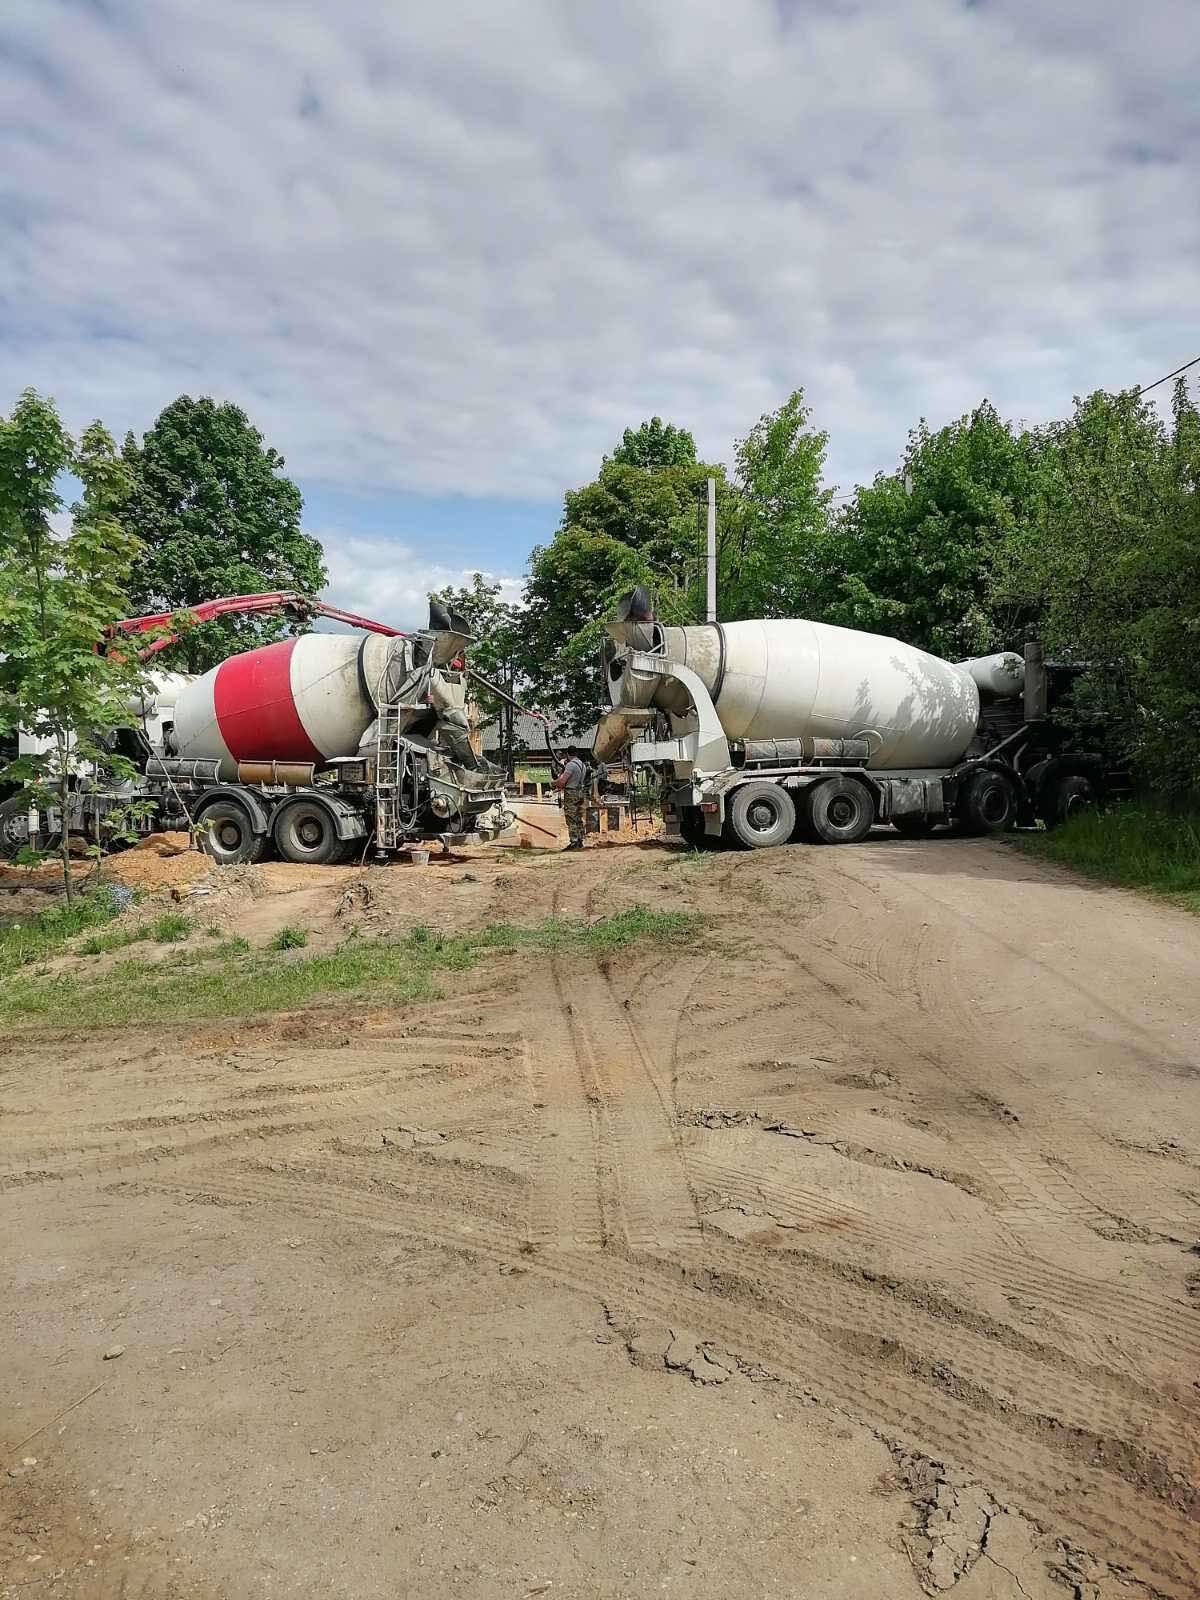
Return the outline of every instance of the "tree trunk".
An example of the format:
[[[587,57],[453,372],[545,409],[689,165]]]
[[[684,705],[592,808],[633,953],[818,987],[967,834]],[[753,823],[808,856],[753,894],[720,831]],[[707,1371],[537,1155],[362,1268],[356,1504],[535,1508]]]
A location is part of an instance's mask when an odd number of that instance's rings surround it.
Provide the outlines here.
[[[60,733],[58,739],[59,764],[60,842],[60,851],[67,904],[71,906],[73,899],[73,890],[69,844],[69,824],[68,820],[70,791],[66,741]]]

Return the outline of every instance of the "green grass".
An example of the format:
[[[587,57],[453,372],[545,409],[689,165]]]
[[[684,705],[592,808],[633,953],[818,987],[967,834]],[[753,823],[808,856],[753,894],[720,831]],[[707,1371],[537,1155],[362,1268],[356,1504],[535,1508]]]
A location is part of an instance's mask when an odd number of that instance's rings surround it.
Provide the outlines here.
[[[1018,836],[1021,847],[1040,857],[1111,883],[1171,897],[1191,911],[1200,913],[1200,816],[1193,812],[1172,813],[1151,807],[1131,804],[1106,812],[1086,812],[1054,831]]]
[[[59,1021],[68,1015],[73,1024],[130,1023],[156,1019],[254,1014],[301,1007],[325,996],[363,992],[389,1004],[437,996],[436,975],[468,970],[490,954],[522,950],[611,954],[639,940],[677,941],[692,935],[700,920],[692,915],[636,908],[592,922],[553,918],[532,926],[497,924],[474,934],[444,935],[419,927],[400,941],[347,940],[334,951],[298,959],[281,959],[280,952],[237,953],[238,959],[195,961],[189,952],[157,964],[130,958],[99,974],[23,975],[0,988],[0,1021]]]
[[[676,850],[663,862],[664,868],[681,867],[701,870],[721,860],[721,853],[713,849],[688,846],[681,850]]]
[[[291,925],[286,925],[279,929],[270,942],[269,949],[276,951],[283,951],[303,948],[307,945],[308,933],[306,929]]]
[[[192,918],[179,911],[168,910],[160,914],[149,927],[150,936],[158,943],[171,943],[180,942],[188,938],[193,928]]]
[[[117,928],[104,930],[91,935],[76,946],[76,953],[85,956],[98,956],[150,938],[150,927],[144,923],[131,928]]]
[[[64,902],[55,905],[24,922],[0,930],[0,977],[16,972],[23,967],[60,954],[69,941],[89,928],[99,927],[116,917],[120,909],[110,891],[102,887],[90,892],[76,894],[70,907]]]

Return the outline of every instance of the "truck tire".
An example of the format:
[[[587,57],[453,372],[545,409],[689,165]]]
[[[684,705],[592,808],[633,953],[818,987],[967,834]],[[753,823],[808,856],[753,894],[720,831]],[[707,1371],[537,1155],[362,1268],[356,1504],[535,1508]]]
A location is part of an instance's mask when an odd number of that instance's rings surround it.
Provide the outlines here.
[[[0,860],[14,855],[28,842],[28,829],[27,818],[30,808],[29,801],[17,795],[0,803]]]
[[[981,768],[969,776],[963,785],[959,798],[959,820],[962,831],[973,836],[989,836],[1009,831],[1015,826],[1017,807],[1016,792],[1010,779],[1002,772]]]
[[[204,850],[218,863],[223,865],[253,864],[261,861],[266,853],[267,835],[255,832],[249,810],[234,799],[223,796],[197,811],[196,821],[207,825],[203,838]]]
[[[924,838],[931,835],[937,825],[937,819],[923,813],[907,813],[892,818],[892,825],[898,833],[907,838]]]
[[[856,843],[866,837],[875,820],[875,803],[873,795],[864,784],[853,778],[839,775],[821,781],[811,786],[806,795],[808,822],[815,841],[826,844]]]
[[[745,849],[768,848],[786,843],[790,838],[796,823],[795,805],[789,791],[767,781],[745,783],[735,790],[728,806],[727,827],[732,840]]]
[[[299,864],[336,864],[345,860],[344,848],[346,842],[339,837],[335,815],[320,798],[305,795],[287,800],[278,807],[273,820],[272,831],[276,849],[284,860]]]
[[[1050,783],[1042,797],[1042,819],[1047,829],[1058,827],[1083,811],[1093,809],[1098,803],[1098,796],[1094,785],[1089,778],[1081,774],[1067,774]]]

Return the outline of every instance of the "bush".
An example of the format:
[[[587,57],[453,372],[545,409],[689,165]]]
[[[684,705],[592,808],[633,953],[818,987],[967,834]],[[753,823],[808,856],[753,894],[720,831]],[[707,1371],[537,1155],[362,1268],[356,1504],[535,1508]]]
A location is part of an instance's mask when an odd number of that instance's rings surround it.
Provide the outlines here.
[[[306,946],[308,939],[308,931],[290,924],[281,928],[270,942],[269,948],[276,951],[283,951],[302,948]]]

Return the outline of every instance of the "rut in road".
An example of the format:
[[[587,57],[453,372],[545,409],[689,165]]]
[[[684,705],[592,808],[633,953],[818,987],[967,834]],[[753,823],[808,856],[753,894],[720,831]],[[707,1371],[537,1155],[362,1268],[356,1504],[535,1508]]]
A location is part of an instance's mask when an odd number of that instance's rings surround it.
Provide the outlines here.
[[[689,1246],[699,1240],[700,1226],[683,1157],[670,1086],[635,1025],[631,1008],[620,1001],[604,962],[550,955],[546,972],[534,975],[527,990],[527,1001],[537,1024],[529,1049],[528,1068],[539,1132],[528,1235],[537,1244],[597,1246],[616,1241],[633,1248],[655,1245]],[[575,873],[555,886],[551,909],[559,917],[590,916],[611,875],[596,851],[586,863],[577,860]]]
[[[943,1307],[923,1311],[864,1274],[857,1286],[763,1252],[756,1265],[745,1250],[706,1241],[697,1249],[672,1253],[529,1251],[510,1222],[498,1220],[499,1206],[481,1203],[490,1179],[453,1209],[423,1185],[400,1189],[385,1177],[350,1174],[336,1161],[316,1154],[305,1161],[243,1163],[197,1174],[195,1191],[183,1174],[149,1187],[253,1206],[268,1205],[426,1241],[533,1273],[619,1309],[622,1320],[690,1331],[728,1350],[743,1362],[794,1380],[853,1417],[867,1420],[885,1437],[941,1459],[965,1465],[997,1492],[1106,1559],[1129,1564],[1166,1594],[1190,1597],[1200,1583],[1194,1523],[1200,1499],[1187,1450],[1195,1435],[1175,1426],[1168,1398],[1124,1383],[1120,1376],[1073,1364],[1058,1351],[1016,1350],[989,1337],[989,1329],[958,1325]]]
[[[1177,1600],[1199,1593],[1200,1315],[1187,1284],[1200,1224],[1200,1128],[1188,1095],[1186,1018],[1134,1015],[1125,1036],[1119,994],[1106,1009],[1102,1088],[1090,1028],[1077,987],[1039,1030],[1005,990],[983,1020],[992,972],[972,970],[977,950],[874,869],[867,849],[685,862],[687,877],[637,858],[636,885],[613,851],[530,868],[524,914],[589,917],[657,896],[710,913],[710,927],[696,947],[639,948],[606,964],[575,953],[501,959],[479,975],[475,991],[413,1014],[356,1020],[345,1041],[218,1044],[182,1060],[165,1090],[160,1059],[129,1059],[95,1078],[66,1075],[70,1112],[55,1123],[6,1083],[17,1113],[4,1167],[13,1182],[71,1176],[102,1191],[107,1205],[140,1193],[315,1218],[336,1238],[363,1229],[572,1290],[623,1328],[683,1330],[734,1354],[744,1376],[777,1373],[890,1441],[969,1471],[997,1497]],[[391,1129],[416,1127],[426,1142],[385,1140]],[[1059,952],[1064,935],[1053,904],[1045,912]],[[1130,1088],[1110,1083],[1128,1054]],[[1121,948],[1105,958],[1116,990]]]

